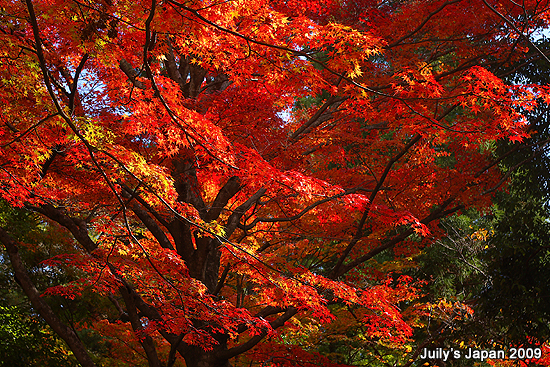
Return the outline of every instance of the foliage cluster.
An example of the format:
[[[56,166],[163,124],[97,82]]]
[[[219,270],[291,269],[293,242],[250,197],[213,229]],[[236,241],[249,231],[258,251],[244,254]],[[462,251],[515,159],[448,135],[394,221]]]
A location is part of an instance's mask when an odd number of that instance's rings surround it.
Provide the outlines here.
[[[24,292],[31,306],[19,312],[10,307],[1,308],[16,323],[5,330],[18,345],[43,343],[48,360],[89,367],[102,365],[167,367],[421,365],[420,355],[422,348],[455,344],[476,346],[548,339],[546,294],[548,217],[543,194],[525,189],[544,186],[547,139],[544,128],[550,85],[546,79],[544,46],[533,43],[529,34],[548,28],[550,5],[538,0],[492,2],[485,0],[370,1],[246,0],[241,1],[5,0],[0,1],[0,198],[0,228],[3,297],[8,305],[18,304]],[[511,180],[508,195],[501,192]]]

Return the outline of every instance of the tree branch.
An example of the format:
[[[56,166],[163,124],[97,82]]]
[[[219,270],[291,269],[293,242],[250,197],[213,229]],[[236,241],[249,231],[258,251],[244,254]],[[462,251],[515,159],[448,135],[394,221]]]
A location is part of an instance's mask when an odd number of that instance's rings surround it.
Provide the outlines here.
[[[272,222],[287,222],[299,219],[304,215],[316,207],[322,204],[342,197],[359,191],[363,191],[363,188],[358,187],[358,188],[351,189],[339,194],[328,197],[324,199],[318,201],[308,206],[301,211],[297,214],[293,216],[280,218],[255,218],[253,222],[249,224],[244,226],[244,230],[249,230],[253,228],[258,222],[265,222],[263,223]]]
[[[141,89],[145,89],[146,85],[144,83],[137,79],[137,76],[135,71],[133,67],[129,62],[124,59],[121,59],[119,63],[120,68],[128,78],[134,86],[135,87]]]
[[[247,210],[251,208],[253,204],[259,200],[267,191],[265,188],[261,188],[244,203],[235,209],[229,218],[227,222],[226,229],[226,236],[228,239],[237,227],[242,217]]]
[[[174,250],[174,247],[162,229],[157,223],[140,204],[133,200],[137,195],[132,192],[129,192],[127,188],[123,188],[122,192],[122,196],[130,200],[128,204],[130,208],[147,228],[151,232],[155,238],[163,248]]]
[[[219,354],[217,358],[224,359],[228,359],[245,352],[249,350],[259,343],[267,334],[266,329],[259,334],[252,337],[244,343],[235,347],[229,349]],[[284,325],[284,323],[294,316],[298,311],[295,307],[291,306],[285,310],[285,313],[270,323],[272,329],[276,329]]]
[[[463,0],[453,0],[451,1],[447,1],[444,3],[438,8],[432,12],[428,14],[428,15],[415,30],[404,36],[399,39],[391,44],[386,47],[390,48],[394,47],[399,44],[404,40],[412,36],[422,29],[427,23],[430,19],[445,8],[447,6],[461,1]]]
[[[17,243],[4,229],[0,228],[0,240],[6,248],[15,276],[34,308],[44,319],[48,324],[67,344],[79,362],[84,367],[94,367],[96,366],[79,338],[72,329],[63,323],[57,316],[50,307],[41,297],[39,292],[34,285],[28,274],[24,265],[19,255]]]
[[[408,152],[413,145],[421,139],[421,135],[417,133],[405,147],[395,156],[388,162],[382,174],[370,196],[368,202],[357,229],[356,233],[340,257],[337,263],[331,272],[328,278],[336,279],[339,275],[339,270],[346,258],[354,247],[363,236],[363,228],[365,224],[373,202],[381,188],[393,165]]]
[[[132,328],[136,334],[140,343],[142,346],[147,356],[148,362],[150,367],[162,367],[153,341],[150,335],[144,333],[143,326],[138,316],[137,309],[132,297],[128,291],[125,287],[121,287],[120,290],[123,298],[126,305],[127,312],[129,317]]]
[[[31,206],[27,206],[27,208],[36,212],[40,213],[58,223],[69,230],[75,239],[90,253],[94,251],[97,247],[97,245],[89,236],[86,221],[78,218],[71,217],[66,214],[60,209],[56,208],[50,204],[45,204],[39,207]]]
[[[401,233],[394,237],[385,244],[378,247],[363,255],[347,264],[342,265],[337,273],[332,272],[329,278],[334,279],[339,277],[385,250],[393,247],[404,240],[409,236],[414,233],[414,229],[411,228]],[[450,198],[443,202],[437,210],[433,212],[422,220],[419,222],[425,225],[428,224],[434,220],[441,218],[464,208],[462,204],[448,210],[444,210],[455,198]]]
[[[217,195],[210,209],[207,213],[204,218],[205,222],[209,222],[214,220],[218,218],[224,208],[232,197],[238,193],[241,189],[240,180],[237,176],[232,176],[220,190]]]
[[[166,59],[166,69],[169,77],[179,85],[180,89],[183,93],[186,84],[184,78],[187,76],[182,76],[176,64],[175,58],[171,41],[169,35],[166,36],[166,41],[168,45],[168,51],[165,55]],[[182,62],[180,59],[180,64]]]
[[[304,133],[308,130],[314,127],[319,123],[321,123],[325,120],[320,119],[324,112],[335,103],[342,102],[348,98],[346,97],[342,98],[338,98],[331,95],[327,100],[316,112],[308,121],[303,124],[291,135],[290,140],[293,141],[297,141],[301,136]]]
[[[81,73],[85,65],[85,64],[89,57],[89,53],[85,53],[87,54],[84,54],[79,64],[76,69],[74,78],[73,79],[72,83],[70,86],[70,92],[68,105],[71,112],[71,114],[74,110],[75,106],[75,100],[77,95],[78,89],[78,81]]]
[[[481,1],[494,13],[499,17],[507,24],[522,38],[530,45],[534,48],[539,55],[550,65],[550,59],[532,42],[528,36],[527,36],[517,28],[515,24],[511,21],[485,0]]]

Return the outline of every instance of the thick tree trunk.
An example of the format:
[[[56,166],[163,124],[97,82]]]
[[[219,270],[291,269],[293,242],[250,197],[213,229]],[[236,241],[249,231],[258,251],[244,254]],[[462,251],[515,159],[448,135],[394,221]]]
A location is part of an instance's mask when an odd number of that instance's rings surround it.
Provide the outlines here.
[[[219,344],[215,346],[213,350],[209,351],[205,351],[201,346],[192,346],[188,347],[187,352],[184,357],[187,367],[231,367],[230,361],[226,358],[220,358],[220,356],[226,354],[227,350],[227,335],[218,334],[214,336]]]
[[[193,346],[185,357],[186,367],[231,367],[230,361],[226,360],[221,360],[217,357],[215,352],[206,352],[199,346]]]

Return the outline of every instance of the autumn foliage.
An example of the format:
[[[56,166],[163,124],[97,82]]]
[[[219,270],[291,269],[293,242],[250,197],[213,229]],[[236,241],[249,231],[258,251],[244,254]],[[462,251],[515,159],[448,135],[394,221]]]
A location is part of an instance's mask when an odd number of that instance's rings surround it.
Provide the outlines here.
[[[43,262],[41,266],[75,273],[75,279],[37,292],[17,251],[24,245],[5,228],[0,233],[16,276],[35,308],[68,345],[83,367],[96,364],[77,335],[48,305],[48,295],[77,300],[92,292],[106,301],[77,327],[94,330],[114,344],[112,356],[120,365],[199,366],[260,365],[264,366],[341,365],[346,362],[316,349],[325,334],[346,339],[352,329],[370,344],[397,350],[407,362],[414,328],[422,326],[423,308],[408,308],[422,293],[419,281],[399,274],[400,260],[414,255],[441,235],[438,220],[468,207],[486,208],[507,177],[500,174],[493,144],[500,139],[522,142],[532,133],[520,112],[548,100],[547,85],[506,85],[500,70],[525,57],[531,46],[524,35],[548,25],[547,3],[481,0],[421,1],[261,1],[2,0],[0,31],[1,116],[0,133],[0,196],[12,205],[36,213],[45,227],[62,228],[72,236],[58,242],[63,251]]]

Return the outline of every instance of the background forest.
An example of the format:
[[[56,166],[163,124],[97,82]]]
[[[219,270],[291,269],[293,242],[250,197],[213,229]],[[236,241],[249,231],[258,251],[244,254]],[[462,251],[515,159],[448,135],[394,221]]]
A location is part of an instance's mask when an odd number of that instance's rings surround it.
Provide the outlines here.
[[[0,0],[0,366],[148,366],[153,367],[306,366],[550,366],[550,255],[549,160],[550,44],[546,36],[550,19],[550,2],[541,0],[318,0],[200,0],[178,1]],[[465,358],[470,350],[503,350],[506,359]],[[426,355],[426,351],[460,351],[460,358]]]

